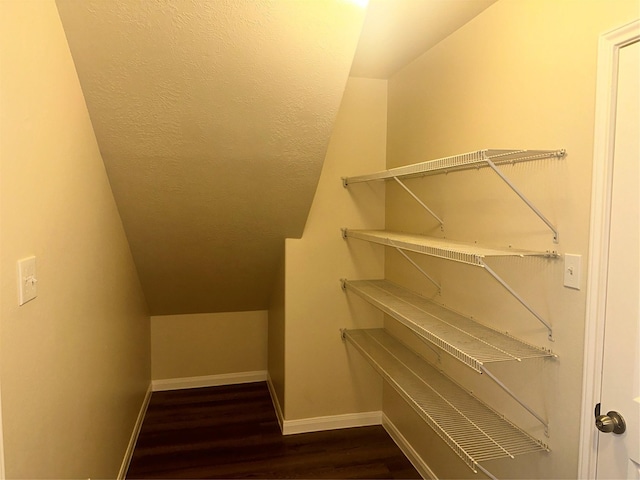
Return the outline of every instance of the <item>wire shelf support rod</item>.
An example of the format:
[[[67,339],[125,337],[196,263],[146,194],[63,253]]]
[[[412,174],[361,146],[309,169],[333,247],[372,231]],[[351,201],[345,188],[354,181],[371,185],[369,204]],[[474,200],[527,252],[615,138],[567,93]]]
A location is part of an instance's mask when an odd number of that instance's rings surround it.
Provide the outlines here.
[[[547,226],[553,233],[553,243],[559,243],[559,234],[558,230],[536,206],[526,197],[504,173],[500,171],[492,159],[485,155],[485,160],[487,164],[513,191]]]
[[[527,404],[523,401],[510,389],[501,381],[483,366],[480,366],[480,368],[484,374],[493,381],[519,404],[541,423],[545,428],[544,432],[546,437],[549,437],[549,425],[548,421],[534,410]]]
[[[535,310],[505,281],[481,259],[480,260],[481,266],[499,283],[525,308],[540,322],[547,328],[548,334],[548,339],[554,342],[552,326]]]
[[[443,227],[444,223],[442,219],[437,215],[410,189],[396,176],[392,177],[412,198],[418,202],[420,206],[424,208],[427,212],[437,220],[441,227]]]
[[[412,265],[423,275],[432,283],[437,287],[439,295],[441,292],[441,285],[435,280],[421,267],[412,259],[399,247],[393,244],[391,240],[391,246],[400,254]]]

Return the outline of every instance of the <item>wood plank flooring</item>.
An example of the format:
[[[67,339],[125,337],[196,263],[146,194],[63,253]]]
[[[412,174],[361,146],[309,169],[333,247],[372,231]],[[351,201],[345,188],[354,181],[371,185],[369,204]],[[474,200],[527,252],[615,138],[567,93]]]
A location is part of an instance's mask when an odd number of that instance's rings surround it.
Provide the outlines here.
[[[368,478],[421,478],[417,472],[381,426],[363,427],[322,432],[282,436],[265,382],[153,393],[126,479],[150,479],[171,478],[175,479],[234,478],[331,478],[335,479]]]

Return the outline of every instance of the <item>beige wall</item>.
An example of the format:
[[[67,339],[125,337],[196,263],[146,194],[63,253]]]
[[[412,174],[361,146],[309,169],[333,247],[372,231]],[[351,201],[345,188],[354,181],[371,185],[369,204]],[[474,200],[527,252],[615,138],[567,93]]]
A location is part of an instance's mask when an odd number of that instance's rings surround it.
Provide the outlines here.
[[[109,184],[54,1],[1,1],[0,6],[0,119],[1,282],[0,297],[2,414],[7,478],[113,478],[117,475],[145,395],[150,384],[149,316]],[[16,260],[31,255],[37,256],[38,297],[19,308],[17,304]]]
[[[285,380],[285,314],[284,309],[285,281],[284,248],[283,250],[283,257],[276,277],[274,280],[273,287],[270,298],[270,307],[268,313],[268,372],[269,380],[277,407],[281,410],[277,413],[282,416],[285,406],[284,402]]]
[[[565,148],[569,155],[563,160],[546,160],[501,168],[560,230],[560,242],[554,245],[550,230],[488,169],[410,180],[417,193],[446,222],[443,230],[394,184],[387,187],[386,228],[493,245],[551,250],[582,255],[583,266],[587,263],[593,135],[596,55],[599,34],[638,17],[638,1],[501,0],[389,80],[388,163],[390,167],[486,148]],[[547,340],[546,329],[483,270],[438,260],[418,259],[442,284],[442,295],[437,295],[434,288],[397,255],[388,252],[385,276],[520,338],[554,351],[560,359],[527,361],[519,365],[490,366],[490,370],[550,422],[548,439],[541,425],[485,378],[457,365],[454,360],[443,357],[442,366],[458,380],[550,446],[552,452],[486,465],[498,478],[575,478],[577,471],[586,279],[583,275],[580,290],[564,288],[562,261],[513,259],[489,261],[496,271],[553,324],[554,343]],[[454,454],[441,454],[423,439],[434,436],[417,431],[411,412],[386,391],[384,411],[413,442],[414,447],[441,478],[457,478],[460,470],[449,466],[458,462]],[[386,327],[405,335],[392,320],[386,320]]]
[[[236,312],[157,316],[151,316],[151,338],[152,378],[156,380],[263,371],[267,370],[267,311],[255,311],[251,312]]]
[[[356,185],[348,189],[342,187],[340,176],[353,175],[372,169],[384,169],[386,132],[386,81],[351,78],[347,84],[303,237],[286,240],[285,277],[285,420],[381,410],[380,380],[355,351],[347,349],[340,337],[339,329],[381,325],[381,314],[362,302],[348,297],[340,288],[339,278],[380,278],[383,273],[383,250],[364,244],[356,245],[341,239],[340,227],[381,228],[384,224],[384,185]]]

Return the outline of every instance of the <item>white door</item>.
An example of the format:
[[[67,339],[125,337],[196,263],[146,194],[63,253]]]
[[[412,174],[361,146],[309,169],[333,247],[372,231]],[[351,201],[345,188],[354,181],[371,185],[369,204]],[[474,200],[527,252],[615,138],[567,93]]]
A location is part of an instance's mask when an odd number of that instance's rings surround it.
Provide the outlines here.
[[[598,64],[598,76],[594,154],[592,213],[585,346],[585,366],[579,477],[586,479],[640,479],[640,137],[640,20],[601,36]],[[624,433],[602,432],[597,429],[594,408],[599,403],[602,416],[611,411],[621,414],[626,428]]]
[[[609,256],[605,306],[605,325],[601,396],[601,413],[605,414],[611,410],[619,412],[626,423],[626,431],[621,434],[599,432],[596,471],[596,479],[640,479],[640,347],[640,111],[640,41],[620,49],[618,60],[618,88],[614,142],[613,169],[611,196]]]

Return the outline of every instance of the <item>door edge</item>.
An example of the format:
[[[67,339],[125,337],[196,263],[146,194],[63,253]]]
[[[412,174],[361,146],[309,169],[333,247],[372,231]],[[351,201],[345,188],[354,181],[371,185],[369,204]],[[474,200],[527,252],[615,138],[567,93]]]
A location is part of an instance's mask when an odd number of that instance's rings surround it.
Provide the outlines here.
[[[588,274],[586,302],[582,403],[580,429],[578,478],[595,478],[596,473],[598,440],[597,431],[594,427],[594,405],[599,402],[601,391],[601,378],[603,361],[606,278],[610,224],[609,208],[611,203],[611,198],[617,86],[618,57],[620,49],[640,39],[640,18],[603,34],[599,38],[596,82],[596,98],[594,140]]]

